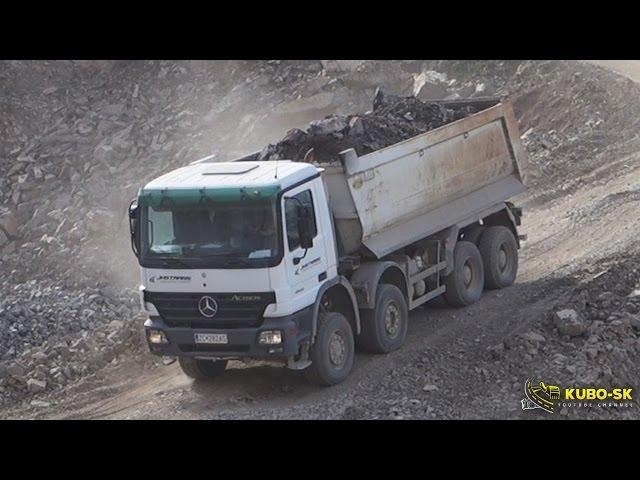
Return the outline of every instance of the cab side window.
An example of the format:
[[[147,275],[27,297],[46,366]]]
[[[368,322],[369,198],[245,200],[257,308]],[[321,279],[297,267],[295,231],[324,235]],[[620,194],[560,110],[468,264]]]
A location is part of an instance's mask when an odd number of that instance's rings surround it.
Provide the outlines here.
[[[313,208],[313,204],[312,195],[310,190],[305,190],[290,198],[285,198],[285,217],[288,243],[289,247],[289,251],[293,251],[299,247],[298,224],[297,206],[302,205],[308,207],[313,219],[312,238],[315,238],[317,234],[317,227],[315,217],[315,212]]]

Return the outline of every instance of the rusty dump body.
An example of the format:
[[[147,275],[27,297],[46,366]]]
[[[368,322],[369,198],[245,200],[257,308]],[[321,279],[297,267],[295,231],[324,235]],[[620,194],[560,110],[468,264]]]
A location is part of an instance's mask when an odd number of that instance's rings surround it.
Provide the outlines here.
[[[510,101],[491,98],[487,99],[441,102],[444,106],[456,108],[471,106],[482,108],[479,112],[441,127],[380,150],[359,157],[353,148],[341,153],[339,164],[317,165],[325,170],[322,174],[334,217],[340,256],[361,252],[363,244],[376,258],[381,258],[401,248],[455,225],[461,228],[497,211],[505,208],[505,201],[525,190],[526,155],[521,145],[519,131]]]

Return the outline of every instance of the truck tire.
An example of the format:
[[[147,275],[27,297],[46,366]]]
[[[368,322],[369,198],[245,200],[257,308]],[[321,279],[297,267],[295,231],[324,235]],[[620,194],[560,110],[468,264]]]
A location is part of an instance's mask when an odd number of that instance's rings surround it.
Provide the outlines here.
[[[318,321],[318,327],[314,343],[311,348],[310,357],[312,364],[304,371],[309,382],[317,385],[328,386],[337,384],[346,379],[352,369],[354,360],[354,338],[351,326],[345,316],[337,311],[321,315]]]
[[[473,243],[465,241],[459,241],[455,247],[454,252],[454,269],[445,279],[445,287],[446,285],[445,297],[447,301],[451,306],[460,307],[471,305],[480,299],[484,286],[484,271],[482,258],[478,248]]]
[[[225,371],[227,364],[227,360],[217,360],[213,361],[209,360],[203,360],[187,357],[179,357],[179,363],[182,370],[187,376],[196,380],[201,380],[215,378],[221,375]]]
[[[485,274],[485,284],[488,289],[498,289],[510,286],[515,282],[518,268],[518,251],[516,239],[509,228],[502,226],[494,226],[487,229],[481,239],[479,247],[483,262]]]
[[[372,353],[387,353],[399,349],[405,342],[408,326],[408,307],[404,296],[400,289],[393,285],[387,284],[380,284],[377,289],[376,296],[376,301],[374,309],[361,310],[361,332],[358,338],[358,345],[362,350]]]

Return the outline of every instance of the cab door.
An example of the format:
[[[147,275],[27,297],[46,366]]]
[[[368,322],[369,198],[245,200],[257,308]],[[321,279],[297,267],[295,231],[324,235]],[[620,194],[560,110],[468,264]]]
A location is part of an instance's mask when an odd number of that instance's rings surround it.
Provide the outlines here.
[[[316,192],[317,182],[308,182],[285,193],[283,197],[284,239],[284,259],[286,263],[287,278],[291,289],[294,311],[307,307],[315,302],[318,289],[327,276],[327,264],[324,233],[319,227],[320,221],[315,201],[321,196]],[[299,239],[298,224],[299,206],[303,206],[310,210],[313,221],[311,227],[312,245],[307,249],[301,248]]]

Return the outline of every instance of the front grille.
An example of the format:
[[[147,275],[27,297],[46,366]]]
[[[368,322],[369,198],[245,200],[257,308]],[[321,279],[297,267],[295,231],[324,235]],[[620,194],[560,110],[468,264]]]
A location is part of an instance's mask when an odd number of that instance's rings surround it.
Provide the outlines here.
[[[258,327],[262,322],[264,312],[268,304],[275,303],[275,292],[255,293],[192,293],[156,292],[144,291],[144,300],[153,304],[166,324],[172,327],[199,328],[235,328]],[[209,296],[217,302],[217,313],[212,318],[208,318],[201,314],[198,307],[199,302],[203,296]]]

